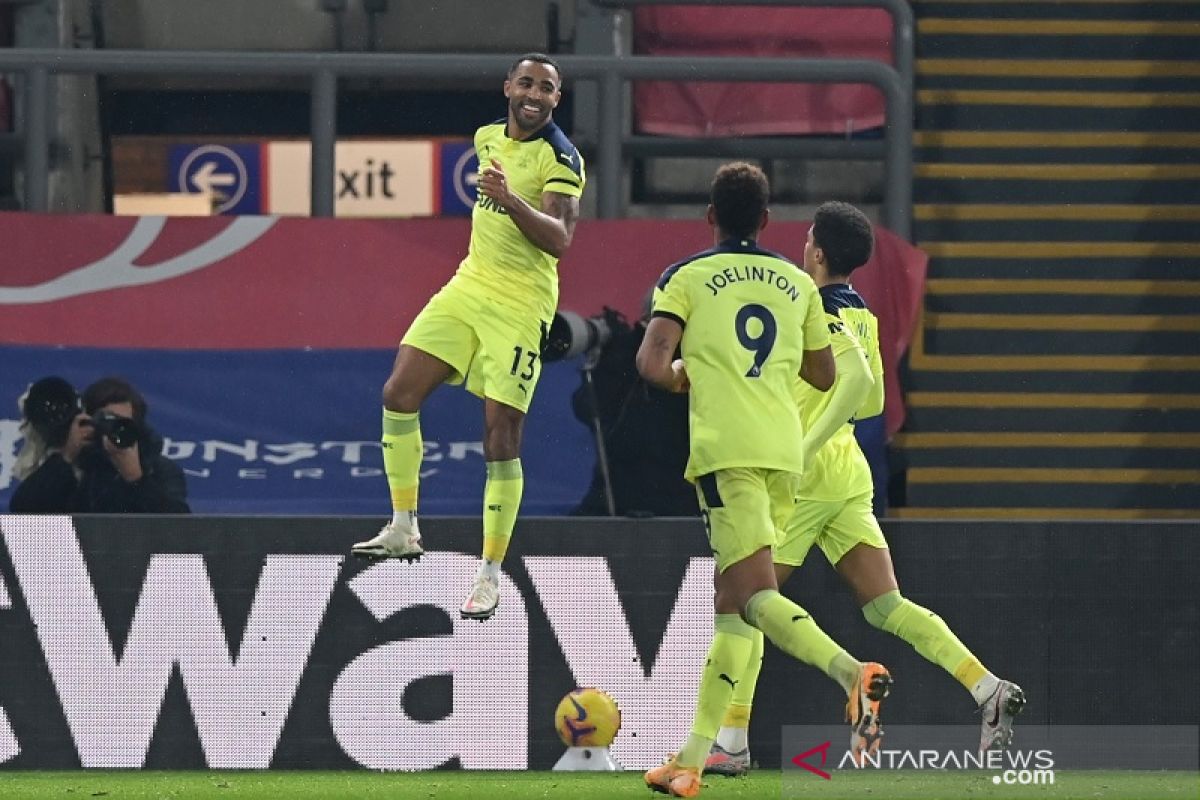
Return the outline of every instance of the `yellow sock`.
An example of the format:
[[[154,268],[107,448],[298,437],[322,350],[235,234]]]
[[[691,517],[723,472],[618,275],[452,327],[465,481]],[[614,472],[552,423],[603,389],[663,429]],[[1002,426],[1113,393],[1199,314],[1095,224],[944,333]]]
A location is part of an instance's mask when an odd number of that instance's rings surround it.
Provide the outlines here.
[[[383,413],[381,442],[384,466],[390,492],[393,512],[415,511],[417,507],[420,467],[423,457],[423,442],[417,413],[409,414],[391,411],[384,408]]]
[[[733,693],[729,714],[735,714],[735,708],[741,708],[745,711],[737,711],[736,715],[745,715],[736,717],[743,722],[742,727],[748,726],[751,707],[755,693],[756,685],[761,669],[764,650],[764,638],[762,632],[756,628],[751,627],[753,639],[753,647],[741,680]]]
[[[950,673],[969,691],[987,674],[987,670],[955,635],[938,615],[901,596],[897,589],[872,600],[862,608],[864,616],[872,626],[893,634],[908,642],[924,657]]]
[[[510,543],[523,492],[523,473],[520,458],[506,461],[487,461],[487,477],[484,494],[483,529],[484,540],[482,556],[485,561],[498,563],[502,561]]]
[[[723,717],[744,671],[753,648],[754,629],[734,614],[718,614],[715,619],[715,630],[701,678],[696,711],[690,736],[675,761],[682,767],[702,768],[707,758]]]
[[[731,702],[722,721],[722,728],[734,728],[747,729],[749,725],[752,709],[752,705],[734,702]],[[741,682],[739,682],[737,689],[741,688]],[[742,682],[746,681],[746,677],[742,677]]]
[[[748,732],[757,680],[761,670],[764,646],[764,636],[758,629],[750,627],[752,634],[752,649],[741,678],[737,683],[717,737],[716,742],[728,752],[733,753],[740,752],[748,748]]]
[[[774,644],[788,654],[819,669],[836,681],[849,693],[857,682],[861,663],[854,659],[819,627],[805,610],[776,591],[767,589],[760,591],[750,598],[746,606],[745,615],[748,621],[762,632]]]

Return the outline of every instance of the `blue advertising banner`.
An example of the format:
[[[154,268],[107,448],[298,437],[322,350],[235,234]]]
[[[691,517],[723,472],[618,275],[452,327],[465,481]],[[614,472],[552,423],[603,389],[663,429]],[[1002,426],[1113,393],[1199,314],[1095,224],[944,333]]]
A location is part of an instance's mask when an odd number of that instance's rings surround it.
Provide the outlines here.
[[[261,152],[259,144],[200,144],[202,145],[173,145],[168,154],[169,172],[168,184],[173,191],[189,193],[210,193],[218,200],[214,210],[220,214],[259,214],[264,212],[261,201]]]
[[[58,374],[82,391],[90,382],[108,375],[121,375],[143,391],[149,406],[148,422],[165,437],[165,453],[186,471],[190,507],[197,513],[387,515],[390,509],[380,450],[380,392],[395,353],[390,350],[301,350],[181,351],[0,346],[0,509],[7,509],[15,483],[11,468],[20,444],[18,398],[33,380]],[[579,361],[563,361],[545,366],[526,425],[522,459],[525,476],[523,516],[567,514],[585,494],[595,462],[591,430],[572,415],[570,396],[580,383]],[[481,400],[458,387],[441,387],[426,403],[421,418],[425,449],[421,488],[421,511],[427,514],[479,515],[484,479]]]
[[[441,167],[440,184],[441,207],[439,211],[442,216],[469,216],[472,212],[475,200],[479,166],[472,140],[455,140],[441,143],[440,160]]]

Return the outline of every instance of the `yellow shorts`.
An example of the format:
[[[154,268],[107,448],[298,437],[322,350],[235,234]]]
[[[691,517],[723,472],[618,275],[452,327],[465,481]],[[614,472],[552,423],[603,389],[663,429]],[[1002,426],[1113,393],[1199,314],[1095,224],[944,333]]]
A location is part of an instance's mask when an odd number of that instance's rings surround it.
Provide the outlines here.
[[[815,544],[821,549],[830,564],[836,565],[847,552],[860,543],[886,550],[887,544],[877,520],[872,512],[872,492],[868,491],[845,501],[823,501],[799,499],[790,518],[784,526],[784,533],[775,546],[775,563],[798,567],[802,564],[810,548]]]
[[[799,475],[787,471],[752,468],[729,468],[699,476],[696,480],[696,489],[711,549],[721,572],[764,547],[772,548],[782,533],[783,527],[792,514],[795,494],[800,481]]]
[[[434,295],[414,320],[401,342],[430,354],[450,365],[455,372],[446,383],[463,384],[472,393],[527,412],[541,371],[540,350],[550,322],[463,290],[451,282]]]

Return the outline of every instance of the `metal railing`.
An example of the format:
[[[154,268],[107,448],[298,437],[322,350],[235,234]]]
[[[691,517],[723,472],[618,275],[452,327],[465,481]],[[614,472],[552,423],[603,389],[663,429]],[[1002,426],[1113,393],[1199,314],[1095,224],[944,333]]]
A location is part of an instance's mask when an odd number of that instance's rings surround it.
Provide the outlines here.
[[[498,85],[512,60],[507,55],[156,51],[0,49],[0,72],[21,74],[23,156],[25,175],[24,208],[31,211],[47,211],[50,140],[50,76],[62,74],[168,74],[306,77],[310,78],[311,210],[314,216],[333,216],[334,204],[337,82],[340,78],[383,77],[462,79],[496,76]],[[625,204],[622,194],[623,157],[632,146],[625,132],[622,86],[628,80],[861,83],[876,86],[884,94],[886,110],[884,146],[885,182],[881,214],[884,225],[899,235],[908,237],[911,213],[912,94],[896,70],[885,64],[866,60],[578,56],[557,56],[569,81],[595,80],[599,87],[599,121],[593,172],[596,176],[599,217],[621,217]],[[793,152],[856,144],[869,147],[870,143],[809,141],[781,136],[778,140],[703,140],[698,146],[713,155],[758,156],[766,149]]]

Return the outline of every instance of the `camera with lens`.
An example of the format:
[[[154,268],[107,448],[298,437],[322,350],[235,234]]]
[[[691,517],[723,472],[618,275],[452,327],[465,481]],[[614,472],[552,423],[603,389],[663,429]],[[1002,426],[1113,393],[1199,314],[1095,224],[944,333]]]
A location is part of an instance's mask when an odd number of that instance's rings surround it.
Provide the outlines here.
[[[122,449],[131,447],[137,443],[141,431],[133,419],[117,415],[107,410],[100,410],[93,415],[92,422],[94,429],[99,436],[106,437],[117,447]]]
[[[601,314],[585,318],[576,312],[561,310],[555,313],[542,348],[541,357],[543,362],[551,362],[570,358],[582,354],[596,355],[615,335],[628,330],[628,326],[620,313],[606,306]]]

